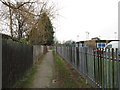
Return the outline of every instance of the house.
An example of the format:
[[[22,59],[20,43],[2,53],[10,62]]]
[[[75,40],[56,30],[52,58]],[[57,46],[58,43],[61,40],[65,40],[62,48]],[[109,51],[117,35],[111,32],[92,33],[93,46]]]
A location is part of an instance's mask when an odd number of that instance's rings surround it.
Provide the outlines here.
[[[98,40],[98,38],[92,38],[92,40],[82,41],[77,42],[77,43],[80,47],[84,47],[97,48],[104,48],[106,45],[107,44],[112,41],[119,41],[117,40]]]

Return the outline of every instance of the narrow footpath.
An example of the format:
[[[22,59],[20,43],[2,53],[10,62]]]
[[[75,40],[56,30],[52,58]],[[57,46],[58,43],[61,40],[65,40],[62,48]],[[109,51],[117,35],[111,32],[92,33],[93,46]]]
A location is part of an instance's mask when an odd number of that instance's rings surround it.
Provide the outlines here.
[[[37,72],[34,77],[34,79],[32,83],[30,88],[49,88],[50,85],[52,81],[53,71],[54,67],[54,63],[52,51],[49,51],[45,56],[42,61],[41,64],[38,65]]]
[[[23,83],[19,86],[17,87],[26,88],[91,88],[91,86],[87,84],[86,85],[86,80],[81,77],[78,72],[75,71],[73,67],[71,67],[71,65],[61,58],[59,55],[55,54],[54,53],[54,57],[53,54],[52,50],[49,50],[48,53],[44,54],[46,55],[38,61],[35,66],[32,67],[36,67],[29,73],[31,74],[27,75],[28,77],[28,79]]]

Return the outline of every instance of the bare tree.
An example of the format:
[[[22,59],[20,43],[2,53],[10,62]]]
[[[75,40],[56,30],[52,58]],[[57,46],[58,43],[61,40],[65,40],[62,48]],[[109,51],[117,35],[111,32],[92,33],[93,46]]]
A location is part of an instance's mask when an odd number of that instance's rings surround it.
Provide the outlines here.
[[[27,20],[32,18],[31,15],[33,16],[35,15],[30,12],[31,6],[34,2],[30,2],[30,0],[26,2],[20,2],[16,1],[16,3],[8,2],[2,0],[1,2],[8,8],[9,16],[7,17],[9,20],[10,21],[9,24],[11,34],[12,38],[14,34],[18,34],[18,38],[22,38],[22,35],[25,31],[26,33],[25,27],[23,26],[29,26],[27,25],[26,25],[27,23],[26,24],[24,23],[29,21],[30,23],[31,21]],[[13,27],[16,26],[16,30],[14,31],[13,32]],[[28,5],[26,8],[25,5]],[[8,13],[3,13],[6,14]],[[2,17],[4,16],[3,14]],[[24,31],[23,29],[24,27]]]
[[[8,20],[9,18],[9,24],[7,23],[10,29],[10,32],[12,37],[16,37],[20,39],[22,38],[29,37],[31,30],[34,30],[35,27],[36,29],[40,27],[38,27],[39,19],[43,13],[46,13],[50,20],[53,20],[55,17],[57,10],[55,9],[55,5],[53,3],[49,3],[48,0],[44,1],[46,0],[41,1],[43,0],[27,0],[23,2],[21,2],[16,0],[13,2],[9,2],[11,1],[7,2],[6,0],[1,0],[1,3],[7,8],[8,12],[3,13],[6,14],[7,17],[5,18],[4,15],[1,15],[1,16]],[[8,17],[7,15],[8,13]],[[42,34],[42,31],[41,32]]]
[[[10,25],[11,37],[13,37],[13,33],[12,22],[12,11],[10,7],[9,8],[9,15]],[[11,4],[9,1],[9,6]]]

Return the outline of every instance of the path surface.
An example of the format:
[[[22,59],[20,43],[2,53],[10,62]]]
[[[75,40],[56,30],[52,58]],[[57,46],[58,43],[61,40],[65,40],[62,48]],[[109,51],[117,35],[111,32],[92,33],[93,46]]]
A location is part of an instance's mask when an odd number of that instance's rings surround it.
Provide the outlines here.
[[[52,51],[49,51],[45,56],[42,61],[40,65],[38,65],[37,72],[34,77],[33,83],[32,84],[30,88],[48,88],[50,85],[52,81],[53,74],[54,64]]]

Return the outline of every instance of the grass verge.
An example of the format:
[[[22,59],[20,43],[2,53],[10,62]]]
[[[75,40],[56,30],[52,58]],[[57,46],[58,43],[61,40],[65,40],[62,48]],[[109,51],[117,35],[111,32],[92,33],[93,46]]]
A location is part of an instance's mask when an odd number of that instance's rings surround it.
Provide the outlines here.
[[[91,86],[87,84],[86,85],[86,80],[81,77],[78,72],[75,71],[74,68],[73,68],[63,59],[58,55],[54,53],[55,68],[56,70],[55,69],[56,75],[57,88],[91,88]]]

